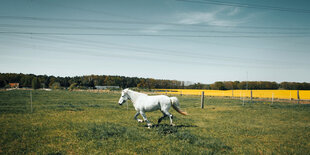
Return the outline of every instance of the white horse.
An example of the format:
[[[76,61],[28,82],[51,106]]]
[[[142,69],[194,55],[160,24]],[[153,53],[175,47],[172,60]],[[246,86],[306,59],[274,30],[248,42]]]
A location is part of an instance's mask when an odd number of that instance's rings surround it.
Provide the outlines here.
[[[153,125],[148,120],[145,114],[145,112],[155,111],[156,110],[160,110],[163,114],[163,116],[158,120],[158,124],[166,117],[168,116],[170,120],[170,125],[175,126],[172,122],[173,117],[169,112],[169,110],[171,106],[178,112],[183,115],[187,115],[187,113],[180,110],[179,106],[179,102],[177,98],[175,97],[169,97],[165,95],[147,96],[149,95],[130,90],[127,88],[122,91],[121,96],[119,100],[119,105],[121,105],[127,101],[125,100],[131,100],[135,109],[137,112],[133,118],[139,122],[143,122],[142,120],[137,118],[140,113],[143,118],[145,122],[147,122],[148,127],[150,127]]]

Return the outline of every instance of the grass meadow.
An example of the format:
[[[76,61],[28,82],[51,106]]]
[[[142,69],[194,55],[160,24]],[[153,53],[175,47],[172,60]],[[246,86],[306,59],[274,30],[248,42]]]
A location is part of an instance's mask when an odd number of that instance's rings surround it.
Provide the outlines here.
[[[191,115],[185,116],[179,114],[171,108],[170,111],[174,116],[175,127],[169,126],[169,119],[163,120],[160,125],[155,124],[162,113],[158,111],[146,113],[147,117],[154,124],[154,128],[148,129],[145,123],[138,123],[133,118],[135,111],[130,101],[127,109],[126,103],[122,106],[117,105],[120,93],[99,93],[67,91],[62,90],[48,91],[38,90],[32,91],[32,109],[31,111],[30,90],[13,90],[9,91],[0,91],[0,154],[310,154],[310,105],[300,105],[282,102],[274,102],[271,106],[270,102],[263,101],[247,102],[242,107],[242,101],[235,99],[206,97],[205,109],[200,109],[200,96],[178,96],[182,110],[186,111]]]

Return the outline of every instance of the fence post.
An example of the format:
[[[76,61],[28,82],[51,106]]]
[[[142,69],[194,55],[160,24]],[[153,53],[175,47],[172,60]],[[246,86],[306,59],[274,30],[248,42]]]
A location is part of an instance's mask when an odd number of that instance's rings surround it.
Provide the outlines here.
[[[234,98],[234,90],[232,88],[232,98]]]
[[[274,93],[272,93],[272,103],[273,105],[274,97]]]
[[[32,90],[30,91],[30,95],[31,107],[31,114],[33,112],[32,103]]]
[[[252,88],[251,91],[251,97],[250,98],[252,104],[252,97],[253,99],[252,92]]]
[[[290,92],[290,103],[292,99],[291,89]]]
[[[182,91],[180,91],[180,96],[182,96]]]
[[[245,94],[243,92],[243,105],[244,107],[245,99]]]
[[[201,98],[201,107],[203,110],[204,106],[204,91],[202,91]]]
[[[300,99],[299,90],[297,90],[297,97],[298,103],[297,101],[298,105],[300,103]]]

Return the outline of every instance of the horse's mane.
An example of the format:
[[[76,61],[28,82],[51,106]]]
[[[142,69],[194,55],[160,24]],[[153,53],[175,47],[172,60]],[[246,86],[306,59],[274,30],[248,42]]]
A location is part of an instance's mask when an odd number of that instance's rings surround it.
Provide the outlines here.
[[[128,89],[129,92],[132,92],[137,94],[149,96],[147,94],[138,92]]]

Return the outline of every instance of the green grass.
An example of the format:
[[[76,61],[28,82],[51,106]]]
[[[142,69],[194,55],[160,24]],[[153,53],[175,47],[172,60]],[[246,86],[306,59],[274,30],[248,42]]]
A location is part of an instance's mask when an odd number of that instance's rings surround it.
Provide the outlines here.
[[[310,105],[299,105],[281,102],[270,105],[267,101],[261,102],[247,103],[242,107],[242,101],[222,98],[206,98],[205,109],[200,109],[200,98],[196,96],[178,96],[183,110],[188,112],[190,116],[183,116],[177,113],[171,108],[170,112],[174,115],[174,127],[169,126],[169,120],[163,120],[160,125],[156,125],[157,119],[162,116],[159,111],[146,114],[149,120],[155,124],[153,128],[148,129],[145,123],[137,123],[133,118],[135,112],[130,102],[128,112],[126,105],[120,106],[116,103],[121,95],[114,93],[100,93],[57,91],[32,91],[33,101],[33,110],[31,114],[30,101],[30,91],[14,90],[12,91],[0,91],[0,154],[101,154],[105,153],[120,154],[244,154],[310,154]]]

